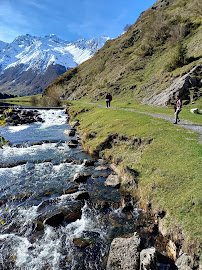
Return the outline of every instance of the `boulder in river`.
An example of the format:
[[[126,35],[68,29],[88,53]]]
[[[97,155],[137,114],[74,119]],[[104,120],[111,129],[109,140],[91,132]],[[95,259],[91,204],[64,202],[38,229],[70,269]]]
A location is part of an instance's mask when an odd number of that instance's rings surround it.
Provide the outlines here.
[[[73,178],[72,181],[73,181],[77,183],[85,183],[87,181],[88,175],[87,175],[84,173],[76,173]]]
[[[60,213],[55,214],[52,216],[51,216],[45,220],[45,224],[47,224],[53,227],[57,227],[63,223],[65,215],[64,217],[64,215],[61,211]]]
[[[135,232],[132,237],[124,238],[120,237],[113,240],[111,244],[106,270],[114,270],[121,269],[134,270],[138,269],[139,270],[139,266],[140,246],[140,238]]]
[[[104,184],[106,185],[104,186],[110,186],[115,188],[119,188],[121,183],[121,181],[119,177],[117,176],[119,175],[117,175],[112,174],[108,176]]]
[[[193,260],[190,256],[186,254],[182,254],[177,260],[175,264],[176,264],[178,270],[190,270],[194,269]]]
[[[74,246],[81,248],[84,248],[90,245],[90,242],[88,240],[80,238],[73,238],[73,242]]]
[[[140,253],[140,270],[157,269],[156,261],[157,259],[156,249],[153,247],[145,249],[143,249]]]
[[[83,161],[83,165],[87,167],[90,166],[94,166],[95,162],[95,160],[90,160],[84,159]]]
[[[79,143],[78,140],[71,140],[68,142],[68,146],[71,148],[76,148],[77,147]]]
[[[75,136],[76,132],[76,130],[72,128],[73,129],[67,130],[65,130],[64,133],[65,134],[68,136]]]
[[[74,128],[80,125],[79,122],[80,121],[73,121],[68,124],[72,127],[70,128]]]

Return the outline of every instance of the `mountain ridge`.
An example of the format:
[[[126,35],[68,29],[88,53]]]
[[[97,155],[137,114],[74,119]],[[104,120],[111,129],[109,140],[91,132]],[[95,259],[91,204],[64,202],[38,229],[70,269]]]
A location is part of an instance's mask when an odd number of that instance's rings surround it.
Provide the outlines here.
[[[63,40],[53,34],[43,37],[32,36],[28,34],[26,35],[18,36],[10,43],[0,42],[0,91],[23,95],[36,94],[41,93],[45,86],[46,86],[67,70],[78,65],[92,57],[98,49],[104,45],[105,41],[110,38],[103,36],[89,40],[81,39],[71,42]],[[44,79],[45,83],[42,85],[36,81],[37,76],[41,77],[45,73]],[[56,72],[54,77],[52,72],[50,72],[48,77],[47,69],[53,67]],[[27,78],[26,80],[25,74]]]

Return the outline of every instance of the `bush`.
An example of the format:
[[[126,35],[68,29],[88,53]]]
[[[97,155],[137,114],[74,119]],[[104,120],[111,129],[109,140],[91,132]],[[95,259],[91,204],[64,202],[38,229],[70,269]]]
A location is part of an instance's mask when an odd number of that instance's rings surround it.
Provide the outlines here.
[[[166,66],[166,70],[170,72],[171,71],[175,70],[177,68],[184,66],[186,63],[187,65],[186,48],[180,43],[179,42],[175,48],[174,52],[169,63]]]

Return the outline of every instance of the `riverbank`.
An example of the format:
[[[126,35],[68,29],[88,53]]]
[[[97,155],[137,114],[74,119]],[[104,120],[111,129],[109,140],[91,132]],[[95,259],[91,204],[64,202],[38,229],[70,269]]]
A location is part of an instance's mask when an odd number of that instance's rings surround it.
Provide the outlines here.
[[[72,121],[78,120],[79,124],[78,128],[85,151],[93,155],[105,158],[113,164],[113,169],[121,176],[122,180],[121,186],[132,193],[138,202],[139,206],[153,215],[157,222],[159,231],[163,236],[167,237],[172,241],[167,245],[168,253],[175,261],[183,252],[192,256],[193,260],[197,261],[200,251],[201,232],[200,215],[201,208],[200,207],[200,182],[201,168],[200,164],[201,156],[201,147],[198,143],[198,134],[173,125],[165,120],[155,118],[151,116],[129,111],[110,110],[80,103],[76,105],[69,107],[69,111]]]

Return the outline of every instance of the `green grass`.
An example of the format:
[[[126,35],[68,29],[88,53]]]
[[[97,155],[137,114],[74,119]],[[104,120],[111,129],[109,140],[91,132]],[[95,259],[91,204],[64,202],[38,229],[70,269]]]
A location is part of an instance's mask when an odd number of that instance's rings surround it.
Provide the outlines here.
[[[169,106],[165,107],[161,106],[156,106],[142,105],[132,101],[127,101],[123,102],[124,99],[125,101],[125,98],[115,97],[112,102],[111,105],[117,107],[134,109],[138,111],[152,113],[163,114],[168,115],[174,118],[174,113],[173,106]],[[202,111],[202,104],[201,99],[200,99],[193,104],[187,105],[182,107],[182,110],[179,115],[182,120],[187,120],[192,122],[196,124],[202,124],[202,113],[196,114],[191,113],[190,110],[193,108],[197,108]],[[104,98],[103,99],[103,100],[98,101],[94,104],[104,105],[106,104]],[[84,98],[80,100],[82,105],[82,102],[93,102],[88,99]]]
[[[15,98],[4,99],[0,100],[0,102],[5,103],[13,104],[13,105],[30,106],[42,106],[42,104],[40,104],[40,102],[42,95],[40,94],[36,95],[30,96],[17,97]]]
[[[79,127],[84,135],[92,132],[96,132],[96,137],[88,140],[88,136],[84,136],[85,147],[92,151],[96,150],[99,145],[106,140],[109,134],[125,135],[129,138],[142,138],[145,142],[150,139],[154,139],[151,144],[144,144],[138,148],[130,144],[130,141],[126,142],[118,141],[112,145],[112,148],[103,150],[100,154],[112,160],[121,160],[120,167],[123,168],[127,166],[139,173],[138,180],[138,190],[140,198],[147,204],[151,202],[154,208],[160,211],[166,211],[166,217],[168,221],[168,227],[171,228],[176,225],[183,230],[184,237],[187,241],[187,246],[196,243],[198,249],[201,235],[201,199],[202,149],[201,145],[197,141],[199,136],[195,133],[189,132],[180,127],[173,126],[170,122],[137,113],[118,110],[109,110],[79,103],[69,109],[73,116],[77,111],[78,115],[74,118],[79,120],[81,125]],[[83,107],[88,108],[89,112],[79,113]]]

